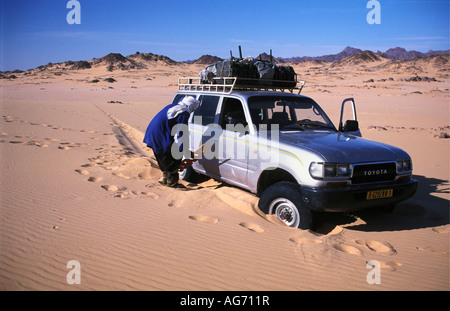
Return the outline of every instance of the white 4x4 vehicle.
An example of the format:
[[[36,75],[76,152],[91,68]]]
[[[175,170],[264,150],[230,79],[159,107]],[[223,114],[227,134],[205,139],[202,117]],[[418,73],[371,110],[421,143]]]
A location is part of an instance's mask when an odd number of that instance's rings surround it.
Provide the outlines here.
[[[186,83],[179,82],[179,89],[172,102],[177,102],[185,96],[195,96],[202,104],[192,115],[189,122],[189,148],[192,152],[204,144],[202,156],[181,174],[183,179],[189,180],[193,173],[200,173],[252,192],[259,196],[259,208],[267,214],[274,214],[288,226],[306,229],[311,228],[313,212],[344,212],[379,206],[391,206],[412,196],[417,188],[417,182],[412,177],[412,164],[410,156],[399,148],[361,138],[353,99],[346,99],[342,104],[341,121],[337,129],[318,104],[312,98],[290,92],[247,89],[236,89],[231,83],[204,85],[188,79]],[[342,122],[345,104],[351,104],[354,119]]]

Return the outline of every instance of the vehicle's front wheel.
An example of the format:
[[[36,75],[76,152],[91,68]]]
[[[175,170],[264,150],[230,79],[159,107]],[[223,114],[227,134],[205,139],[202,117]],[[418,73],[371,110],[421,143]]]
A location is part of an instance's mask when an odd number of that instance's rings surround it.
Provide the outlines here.
[[[183,181],[191,182],[194,180],[196,173],[193,169],[192,166],[189,166],[186,168],[181,172],[179,172],[179,175],[180,179],[185,180]]]
[[[279,182],[267,188],[262,194],[259,201],[259,206],[260,210],[267,214],[275,214],[277,218],[290,227],[305,229],[310,229],[312,225],[312,214],[310,209],[306,207],[303,201],[300,190],[299,185],[291,182]]]

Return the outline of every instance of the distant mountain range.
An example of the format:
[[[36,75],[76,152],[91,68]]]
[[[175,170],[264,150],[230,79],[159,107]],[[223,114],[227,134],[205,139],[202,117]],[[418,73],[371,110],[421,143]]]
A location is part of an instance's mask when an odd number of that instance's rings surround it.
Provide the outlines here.
[[[430,51],[426,53],[415,51],[407,51],[406,49],[399,47],[389,49],[385,52],[378,51],[375,54],[382,56],[389,59],[398,60],[411,60],[417,58],[422,58],[436,55],[449,54],[450,50],[442,51]],[[350,47],[346,47],[344,50],[336,54],[327,55],[314,57],[307,57],[309,56],[300,57],[284,58],[279,60],[287,62],[293,62],[312,61],[316,60],[328,62],[334,62],[339,61],[347,57],[357,53],[362,52],[362,50],[357,48]]]
[[[30,70],[40,71],[50,69],[74,70],[87,69],[94,67],[105,67],[108,71],[123,70],[137,70],[147,68],[155,63],[159,63],[167,65],[175,65],[184,63],[188,63],[208,65],[223,60],[216,56],[204,55],[195,60],[180,62],[175,61],[166,56],[149,53],[144,53],[136,52],[135,54],[124,56],[118,53],[111,53],[105,56],[87,61],[68,61],[56,64],[50,63]],[[305,56],[301,57],[279,58],[263,53],[254,58],[277,63],[292,63],[310,61],[325,62],[329,62],[335,65],[358,64],[377,61],[385,59],[404,61],[420,58],[443,55],[450,55],[450,50],[444,51],[431,51],[424,53],[413,51],[409,51],[399,47],[390,49],[385,52],[379,52],[365,51],[351,47],[347,47],[342,51],[336,54],[333,54],[313,57]],[[18,70],[13,71],[2,72],[4,73],[19,73],[24,71]],[[0,78],[5,78],[5,75],[1,74]]]
[[[119,53],[111,53],[105,56],[87,61],[66,61],[58,64],[51,63],[37,67],[35,70],[40,71],[53,68],[65,70],[72,70],[89,69],[95,67],[105,67],[108,71],[123,70],[136,70],[145,69],[157,62],[167,65],[174,65],[178,63],[166,56],[149,53],[143,53],[137,52],[134,54],[126,56],[126,57]],[[23,71],[17,70],[12,73],[18,73]]]
[[[354,54],[363,52],[363,50],[348,46],[342,51],[336,54],[332,54],[320,56],[308,56],[284,58],[271,57],[274,63],[284,63],[288,62],[293,63],[297,62],[314,61],[333,62],[337,62]],[[415,51],[407,51],[406,49],[399,47],[389,49],[385,52],[377,51],[376,53],[370,52],[388,59],[397,60],[411,60],[417,58],[422,58],[430,56],[446,54],[450,54],[450,50],[442,51],[430,51],[426,53]],[[222,60],[216,56],[204,55],[195,61],[187,61],[188,63],[209,64]],[[266,61],[270,61],[270,55],[263,53],[255,57],[257,59],[261,59]]]
[[[362,50],[356,48],[350,47],[346,47],[344,50],[336,54],[332,54],[320,56],[311,57],[309,56],[298,57],[284,58],[280,58],[280,61],[285,62],[298,62],[311,61],[315,61],[334,62],[339,61],[347,57],[357,53],[362,52]]]

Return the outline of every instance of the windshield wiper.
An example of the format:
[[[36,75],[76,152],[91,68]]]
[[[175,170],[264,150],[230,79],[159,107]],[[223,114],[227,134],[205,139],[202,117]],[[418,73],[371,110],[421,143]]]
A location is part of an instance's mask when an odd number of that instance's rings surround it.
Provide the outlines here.
[[[324,124],[320,122],[310,121],[305,121],[303,120],[296,123],[299,127],[305,127],[303,128],[310,127],[328,129],[334,130],[335,129],[331,126],[327,124]]]
[[[324,124],[311,124],[311,126],[325,129],[329,129],[334,130],[334,128],[328,125]]]
[[[292,123],[294,124],[290,124],[282,127],[281,130],[293,130],[304,131],[305,129],[300,125],[296,123]]]

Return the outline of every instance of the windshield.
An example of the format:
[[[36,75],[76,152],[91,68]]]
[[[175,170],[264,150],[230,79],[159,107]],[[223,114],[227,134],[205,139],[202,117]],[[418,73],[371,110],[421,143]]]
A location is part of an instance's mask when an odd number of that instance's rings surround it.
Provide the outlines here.
[[[319,105],[309,98],[305,97],[279,96],[256,96],[248,99],[249,108],[252,119],[252,123],[260,130],[269,130],[277,128],[283,131],[294,130],[298,131],[323,129],[336,131],[336,129]]]

